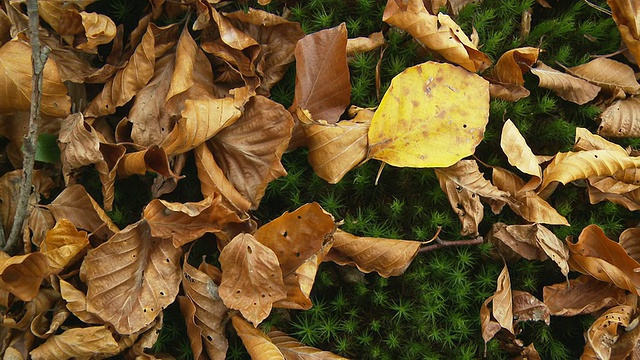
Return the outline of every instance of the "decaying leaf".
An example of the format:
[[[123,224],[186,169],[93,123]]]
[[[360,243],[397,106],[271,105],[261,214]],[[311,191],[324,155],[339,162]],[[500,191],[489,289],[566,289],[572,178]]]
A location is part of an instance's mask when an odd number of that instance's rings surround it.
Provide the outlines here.
[[[274,344],[275,344],[286,359],[305,359],[309,358],[316,359],[336,360],[347,359],[329,352],[320,350],[303,344],[281,331],[275,330],[271,330],[267,335]]]
[[[548,307],[552,315],[563,316],[572,316],[592,313],[603,308],[620,305],[624,303],[625,299],[625,291],[611,283],[600,281],[588,275],[582,275],[575,279],[570,279],[569,283],[565,282],[543,287],[543,301]]]
[[[542,62],[538,60],[536,67],[530,71],[540,79],[539,86],[553,91],[562,98],[580,105],[584,104],[594,99],[600,91],[600,87],[587,81],[569,74],[563,73],[548,66]]]
[[[219,259],[222,271],[222,280],[218,292],[225,305],[229,308],[239,310],[246,319],[252,322],[255,327],[270,314],[273,302],[286,298],[286,290],[276,254],[266,246],[262,244],[249,234],[239,234],[228,244],[221,251]]]
[[[349,78],[349,70],[346,57],[347,31],[344,23],[336,27],[320,31],[306,36],[298,42],[295,49],[296,69],[296,76],[295,95],[291,109],[294,111],[299,108],[309,111],[313,119],[326,121],[334,124],[350,103],[351,85]]]
[[[361,271],[367,273],[374,271],[384,277],[396,276],[402,274],[408,267],[413,259],[417,254],[422,243],[415,241],[387,239],[355,236],[341,230],[337,230],[334,235],[334,244],[324,261],[332,261],[340,265],[354,265]]]
[[[450,64],[428,62],[406,69],[393,79],[372,119],[368,135],[370,149],[368,157],[383,161],[393,166],[406,167],[446,167],[473,153],[481,140],[488,120],[489,104],[489,87],[487,81],[476,75]]]
[[[37,295],[43,280],[50,275],[50,266],[49,261],[46,255],[37,252],[24,255],[9,257],[0,256],[0,288],[10,292],[23,301],[28,301],[32,299]],[[0,254],[5,255],[3,251]]]
[[[97,53],[97,47],[111,42],[116,37],[116,25],[108,16],[100,14],[82,11],[78,11],[72,8],[63,10],[56,30],[59,35],[71,35],[71,42],[74,48],[91,53]]]
[[[630,257],[639,262],[640,262],[640,243],[637,238],[640,238],[640,227],[632,227],[628,228],[621,233],[619,237],[619,244],[626,252]]]
[[[608,107],[599,115],[600,123],[598,130],[599,135],[613,137],[636,137],[640,136],[640,122],[637,120],[640,115],[640,98],[634,96],[621,100],[617,100]]]
[[[96,248],[89,251],[80,269],[80,277],[87,285],[87,310],[113,325],[119,334],[132,334],[151,324],[162,310],[174,301],[179,289],[180,277],[179,259],[182,254],[181,248],[176,249],[170,240],[152,237],[149,223],[144,219],[127,227]]]
[[[611,354],[611,348],[620,335],[618,330],[620,326],[627,327],[632,319],[630,318],[636,314],[637,300],[637,295],[628,294],[626,299],[625,304],[613,307],[601,315],[591,326],[585,335],[587,343],[585,346],[585,351],[590,348],[599,359],[609,359]]]
[[[428,48],[438,52],[448,60],[457,64],[472,72],[480,72],[487,68],[491,65],[491,61],[487,55],[479,51],[463,32],[461,28],[446,14],[431,15],[426,9],[422,0],[410,0],[406,2],[395,0],[389,0],[384,10],[383,21],[407,31]]]
[[[259,360],[284,360],[285,358],[276,345],[271,340],[268,336],[238,315],[231,316],[233,326],[252,359]]]
[[[58,335],[51,336],[46,342],[30,352],[31,358],[35,360],[61,359],[84,358],[100,354],[104,355],[117,354],[120,349],[111,332],[104,326],[95,326],[97,327],[77,328],[69,329]]]
[[[533,64],[537,61],[540,50],[539,48],[529,47],[510,49],[502,55],[494,66],[492,74],[501,83],[513,84],[521,86],[524,85],[524,81],[523,74],[527,72]]]
[[[480,310],[480,317],[482,334],[485,344],[490,340],[503,328],[513,334],[513,307],[511,285],[506,263],[497,280],[497,287],[495,293],[485,300]],[[488,308],[489,303],[492,303],[492,310]]]
[[[550,323],[550,310],[547,305],[536,298],[528,292],[515,290],[512,292],[513,300],[513,315],[516,323],[524,321],[544,321],[548,326]]]

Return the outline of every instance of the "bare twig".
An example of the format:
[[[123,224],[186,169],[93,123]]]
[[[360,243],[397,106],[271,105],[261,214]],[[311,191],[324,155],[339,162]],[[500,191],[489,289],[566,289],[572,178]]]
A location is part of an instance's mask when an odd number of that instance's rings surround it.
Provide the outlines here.
[[[483,237],[479,236],[475,238],[467,240],[455,240],[449,241],[443,240],[437,235],[434,240],[436,244],[426,246],[419,249],[419,252],[427,252],[435,250],[440,248],[457,246],[476,245],[482,244],[484,241]]]
[[[38,4],[37,0],[27,0],[27,12],[29,20],[29,35],[32,52],[32,86],[29,127],[23,143],[23,170],[21,187],[12,228],[8,240],[2,247],[4,251],[11,252],[17,247],[19,241],[22,228],[28,212],[28,202],[31,194],[33,171],[35,160],[36,144],[38,128],[37,128],[40,117],[40,107],[43,78],[43,69],[48,56],[49,49],[41,47],[39,36],[39,21]]]

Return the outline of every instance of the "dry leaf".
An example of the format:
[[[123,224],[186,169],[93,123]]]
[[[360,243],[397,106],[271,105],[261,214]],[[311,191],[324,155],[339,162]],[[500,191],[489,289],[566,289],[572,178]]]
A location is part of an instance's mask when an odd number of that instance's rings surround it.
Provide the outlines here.
[[[108,16],[95,13],[88,13],[84,11],[78,11],[72,8],[67,8],[62,11],[56,31],[60,35],[65,39],[65,35],[70,35],[71,44],[77,49],[90,53],[97,54],[97,47],[111,42],[116,37],[116,25]]]
[[[548,66],[540,61],[538,61],[537,66],[530,71],[540,79],[539,86],[553,91],[562,98],[580,105],[584,104],[594,99],[600,91],[600,87],[585,80],[563,73]]]
[[[513,324],[513,306],[512,293],[509,273],[506,264],[505,264],[497,280],[497,287],[492,300],[492,312],[493,316],[500,325],[500,326],[513,334],[514,333]]]
[[[86,300],[85,294],[81,291],[76,289],[74,286],[62,279],[59,279],[61,297],[65,300],[67,309],[82,321],[88,324],[103,324],[104,322],[97,316],[87,311]]]
[[[377,159],[397,167],[446,167],[452,165],[461,159],[474,153],[476,147],[482,139],[488,119],[489,107],[489,95],[488,82],[475,74],[449,64],[428,62],[406,69],[393,79],[372,119],[368,136],[370,149],[369,158]]]
[[[274,220],[260,227],[254,234],[256,240],[274,252],[280,265],[283,275],[288,275],[300,267],[309,258],[320,251],[325,243],[329,242],[336,228],[333,216],[326,212],[316,202],[304,205],[291,213],[286,213]]]
[[[563,316],[572,316],[592,313],[603,308],[624,304],[625,298],[625,291],[611,283],[600,281],[588,275],[580,275],[578,278],[569,280],[569,284],[566,282],[545,286],[543,290],[543,301],[548,307],[552,315]]]
[[[348,56],[358,53],[367,52],[372,51],[380,47],[385,44],[384,34],[381,31],[370,34],[368,37],[363,37],[353,38],[347,39],[346,52]]]
[[[218,287],[208,275],[187,263],[186,258],[183,267],[183,287],[189,301],[195,308],[193,317],[194,325],[200,330],[201,336],[205,339],[204,343],[206,351],[210,358],[214,360],[221,360],[225,359],[228,346],[224,327],[226,320],[228,309],[223,303],[218,293]],[[194,342],[199,344],[202,349],[202,339],[198,338],[194,340],[191,329],[190,338],[195,356]],[[181,300],[181,308],[184,315],[186,315],[183,306]]]
[[[26,301],[32,300],[38,294],[42,281],[50,275],[50,265],[47,256],[41,253],[31,253],[24,255],[20,255],[9,257],[0,256],[0,288],[10,292],[21,300]],[[0,251],[0,254],[6,254]]]
[[[542,180],[542,171],[534,154],[527,144],[525,139],[511,120],[507,120],[503,127],[500,144],[501,148],[507,156],[509,163],[524,173],[533,176],[532,180],[518,190],[517,192],[533,190],[538,187]]]
[[[627,65],[605,57],[598,57],[585,64],[566,69],[571,74],[614,92],[617,89],[621,89],[627,93],[634,95],[640,93],[640,84],[636,81],[633,69]]]
[[[100,354],[117,354],[119,351],[119,347],[112,334],[105,326],[96,326],[98,327],[76,328],[69,329],[60,334],[49,337],[47,341],[30,352],[31,358],[35,360],[41,359],[46,360],[54,359],[61,360],[75,358],[88,358]]]
[[[231,316],[233,326],[237,333],[240,337],[247,351],[253,360],[276,360],[280,359],[284,360],[285,358],[276,345],[272,343],[271,339],[259,329],[254,327],[248,322],[238,315]]]
[[[346,55],[347,33],[346,26],[342,24],[337,27],[320,31],[306,36],[298,42],[295,49],[296,69],[296,77],[295,94],[291,109],[295,111],[298,107],[308,111],[313,119],[326,121],[334,124],[350,103],[351,87]]]
[[[3,85],[0,94],[0,113],[10,113],[18,111],[29,111],[31,102],[32,82],[31,51],[31,46],[19,40],[13,40],[1,45],[0,50],[0,81]],[[61,79],[57,66],[53,60],[49,59],[45,64],[43,75],[42,96],[40,109],[43,114],[58,117],[65,117],[70,113],[71,105],[70,99],[67,95],[67,89]]]
[[[628,155],[628,152],[621,146],[605,139],[598,135],[593,134],[588,130],[584,128],[578,127],[576,129],[575,141],[573,150],[576,151],[603,150],[612,150],[617,152],[623,155]]]
[[[457,64],[472,72],[481,72],[492,64],[488,56],[478,50],[455,22],[447,15],[440,13],[433,15],[429,14],[421,0],[410,0],[406,2],[395,0],[389,0],[384,11],[383,20],[389,24],[400,28],[408,32],[428,48],[439,53],[448,60]]]
[[[252,322],[255,327],[270,314],[273,302],[283,299],[286,295],[286,290],[276,254],[270,249],[259,242],[250,234],[240,234],[222,249],[219,257],[222,273],[222,280],[218,292],[225,305],[229,308],[239,310],[246,319]]]
[[[601,315],[591,326],[585,335],[586,341],[585,350],[589,347],[594,351],[596,356],[600,359],[609,359],[611,354],[611,347],[617,340],[619,336],[618,329],[619,326],[628,326],[636,311],[637,301],[637,295],[628,294],[624,305],[620,305],[612,308]]]
[[[12,317],[10,312],[6,312],[0,329],[16,329],[22,331],[28,330],[34,319],[38,316],[46,313],[51,310],[60,299],[60,294],[52,288],[42,288],[34,298],[26,303],[18,317],[14,318]],[[8,255],[0,252],[0,259]]]
[[[544,321],[548,326],[550,323],[550,310],[547,305],[536,298],[528,292],[513,290],[513,316],[517,323],[524,321]]]
[[[598,130],[599,135],[613,137],[636,137],[640,136],[640,122],[637,120],[640,115],[640,98],[634,96],[621,100],[617,100],[608,107],[599,115],[600,123]]]
[[[274,303],[272,307],[280,308],[302,310],[309,310],[313,305],[310,298],[310,294],[313,286],[318,268],[332,244],[332,242],[325,244],[322,250],[310,257],[294,271],[284,276],[283,280],[286,287],[286,297]]]
[[[505,100],[511,102],[515,102],[530,95],[530,91],[523,86],[516,85],[510,84],[502,84],[494,82],[491,82],[489,88],[491,98],[497,98]]]
[[[634,2],[626,0],[608,0],[607,3],[611,9],[612,16],[617,25],[622,38],[627,48],[631,53],[635,59],[640,59],[640,27],[638,24],[638,17],[636,4]]]
[[[96,248],[89,251],[80,269],[80,277],[87,285],[87,310],[113,325],[119,334],[132,334],[151,324],[162,310],[174,301],[179,289],[180,278],[179,261],[182,251],[172,245],[171,240],[151,237],[151,228],[145,219],[127,227]]]
[[[61,219],[56,223],[55,227],[47,232],[44,240],[40,245],[40,252],[47,256],[50,266],[50,273],[59,273],[63,268],[76,262],[84,249],[89,245],[89,240],[85,231],[78,231],[74,225],[67,219]]]
[[[354,265],[361,271],[367,273],[375,271],[381,276],[386,278],[393,276],[401,275],[408,267],[417,253],[422,243],[415,241],[387,239],[381,238],[361,237],[353,235],[338,229],[333,236],[334,238],[334,244],[324,261],[332,261],[340,265]]]
[[[238,223],[243,221],[235,212],[224,205],[220,194],[216,194],[212,197],[208,197],[200,202],[174,203],[159,199],[152,200],[143,210],[143,218],[147,220],[151,229],[151,235],[160,238],[168,238],[173,241],[173,245],[177,248],[201,237],[206,233],[222,231],[225,225],[231,222]]]
[[[595,225],[588,225],[581,233],[576,244],[567,243],[570,253],[569,264],[573,270],[590,275],[599,280],[612,283],[635,294],[639,294],[640,284],[640,273],[635,271],[640,265],[637,261],[630,257],[618,243],[606,237],[602,229]]]
[[[283,106],[263,96],[255,96],[246,104],[244,113],[234,124],[218,133],[210,142],[215,159],[227,178],[242,195],[246,199],[252,202],[251,210],[257,208],[269,182],[287,174],[280,161],[282,155],[287,148],[293,126],[293,119]]]
[[[275,344],[286,359],[296,359],[300,360],[307,359],[319,359],[334,360],[347,359],[327,351],[323,351],[303,344],[299,342],[285,333],[277,330],[272,330],[267,335],[274,344]]]
[[[528,225],[519,225],[525,228],[519,231],[513,227],[518,225],[508,225],[501,222],[493,223],[489,232],[486,237],[489,243],[495,246],[499,254],[508,262],[515,261],[521,258],[532,260],[546,260],[547,257],[539,246],[535,243],[533,229]],[[506,229],[511,226],[510,231]],[[521,233],[525,233],[523,237]]]
[[[509,50],[502,55],[494,66],[492,73],[493,75],[500,83],[513,84],[521,86],[525,83],[523,76],[538,59],[540,49],[532,47],[523,47]]]
[[[626,229],[620,234],[619,241],[620,246],[623,248],[630,257],[639,262],[640,262],[640,243],[637,238],[640,238],[640,227],[632,227]]]

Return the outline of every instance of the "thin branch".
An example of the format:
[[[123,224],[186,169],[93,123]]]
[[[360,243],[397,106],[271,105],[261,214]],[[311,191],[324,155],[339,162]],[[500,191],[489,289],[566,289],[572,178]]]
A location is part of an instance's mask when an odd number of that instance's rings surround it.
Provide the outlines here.
[[[418,252],[427,252],[435,250],[446,247],[476,245],[483,244],[484,240],[482,236],[479,236],[473,239],[465,240],[453,240],[451,241],[443,240],[437,235],[434,240],[435,244],[430,245],[420,248]]]
[[[8,240],[2,247],[4,251],[11,252],[17,247],[19,241],[22,228],[28,212],[28,203],[32,189],[32,181],[35,158],[38,124],[40,117],[40,105],[42,92],[43,74],[44,65],[48,57],[49,49],[47,48],[42,49],[39,37],[39,21],[38,4],[37,0],[27,0],[27,12],[29,20],[29,33],[30,43],[32,50],[32,86],[29,127],[23,143],[23,170],[21,187],[12,228]]]

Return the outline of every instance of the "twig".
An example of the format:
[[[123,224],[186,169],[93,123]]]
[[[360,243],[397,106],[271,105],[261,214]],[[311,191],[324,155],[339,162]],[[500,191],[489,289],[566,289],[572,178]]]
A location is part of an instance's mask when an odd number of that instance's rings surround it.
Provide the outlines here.
[[[39,21],[38,4],[37,0],[27,0],[27,12],[29,20],[29,33],[30,43],[32,50],[32,86],[29,127],[23,143],[23,170],[21,187],[13,223],[9,237],[7,241],[2,247],[4,251],[9,252],[13,251],[18,244],[20,238],[20,234],[28,211],[28,202],[31,194],[33,171],[35,161],[36,143],[38,128],[38,124],[40,117],[40,105],[42,92],[43,74],[44,65],[48,57],[49,49],[41,47],[39,36]]]
[[[476,245],[483,244],[484,240],[482,236],[479,236],[473,239],[465,240],[455,240],[449,241],[443,240],[437,235],[434,240],[436,244],[426,246],[419,249],[419,252],[427,252],[435,250],[440,248],[457,246]]]

